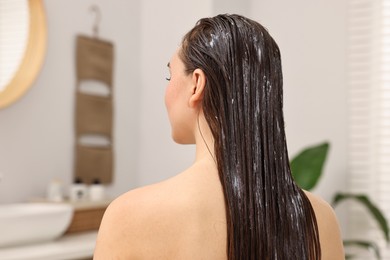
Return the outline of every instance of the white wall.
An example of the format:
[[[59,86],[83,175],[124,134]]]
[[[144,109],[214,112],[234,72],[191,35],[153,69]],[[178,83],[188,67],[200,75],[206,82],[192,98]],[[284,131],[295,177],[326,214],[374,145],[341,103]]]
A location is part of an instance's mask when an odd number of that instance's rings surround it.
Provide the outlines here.
[[[214,0],[213,3],[213,15],[223,14],[227,13],[232,14],[240,14],[245,16],[249,16],[250,14],[251,4],[251,0]]]
[[[293,2],[279,0],[243,1],[200,0],[196,1],[169,0],[165,1],[153,0],[84,0],[45,0],[48,15],[49,37],[47,57],[41,74],[28,94],[11,107],[0,111],[0,171],[5,176],[0,184],[0,203],[27,200],[30,196],[44,196],[46,186],[51,179],[60,178],[67,184],[71,183],[73,156],[73,108],[75,81],[74,64],[74,36],[79,33],[91,33],[93,15],[87,10],[92,3],[97,3],[102,10],[101,37],[113,41],[116,49],[116,59],[114,80],[115,96],[115,129],[116,169],[115,180],[109,189],[111,195],[115,196],[131,188],[159,181],[175,174],[187,167],[193,161],[194,147],[177,145],[170,139],[170,128],[164,105],[165,77],[169,74],[166,65],[182,37],[195,23],[199,18],[220,13],[242,13],[263,23],[278,42],[282,52],[285,80],[285,109],[288,139],[291,155],[304,146],[325,140],[331,141],[332,147],[325,173],[316,191],[328,200],[334,191],[345,186],[346,150],[346,88],[344,82],[345,46],[345,2],[338,0],[325,0],[317,1],[297,0]]]

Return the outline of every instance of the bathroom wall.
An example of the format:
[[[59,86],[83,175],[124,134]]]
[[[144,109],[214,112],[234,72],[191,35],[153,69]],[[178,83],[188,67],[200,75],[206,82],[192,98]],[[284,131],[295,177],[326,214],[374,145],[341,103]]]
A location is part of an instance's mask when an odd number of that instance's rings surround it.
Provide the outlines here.
[[[220,13],[242,13],[262,22],[269,29],[281,47],[285,79],[285,113],[290,154],[294,154],[303,146],[326,140],[331,141],[331,152],[323,179],[316,191],[327,199],[337,190],[345,187],[346,153],[346,89],[344,76],[345,52],[345,0],[321,0],[314,4],[309,1],[256,0],[205,0],[193,1],[171,0],[164,1],[154,0],[83,0],[45,0],[48,17],[48,48],[46,60],[40,75],[27,95],[10,107],[0,111],[0,172],[3,176],[0,185],[0,203],[26,200],[31,197],[44,195],[47,184],[54,178],[61,179],[66,186],[72,181],[73,149],[73,111],[75,81],[74,62],[74,41],[77,34],[91,34],[94,17],[88,9],[94,2],[100,6],[103,16],[100,25],[100,37],[114,42],[116,58],[114,79],[115,99],[115,180],[108,190],[111,196],[116,196],[132,188],[156,182],[174,175],[184,169],[193,161],[194,147],[177,145],[170,139],[170,126],[165,112],[164,95],[168,71],[166,65],[185,32],[192,27],[199,18]]]

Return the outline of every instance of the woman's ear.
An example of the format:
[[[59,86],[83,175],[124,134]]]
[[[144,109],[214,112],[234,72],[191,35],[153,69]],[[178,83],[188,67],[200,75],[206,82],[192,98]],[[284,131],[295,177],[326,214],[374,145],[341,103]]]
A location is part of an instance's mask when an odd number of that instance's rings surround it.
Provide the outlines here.
[[[199,105],[201,102],[203,98],[206,81],[206,78],[204,72],[200,69],[195,69],[192,74],[192,94],[189,100],[189,106],[193,108]]]

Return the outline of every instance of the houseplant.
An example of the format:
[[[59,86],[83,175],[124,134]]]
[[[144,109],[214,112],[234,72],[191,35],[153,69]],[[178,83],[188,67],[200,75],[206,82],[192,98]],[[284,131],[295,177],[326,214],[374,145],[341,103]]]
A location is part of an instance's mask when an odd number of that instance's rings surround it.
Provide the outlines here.
[[[295,156],[293,158],[290,163],[291,165],[292,174],[297,184],[303,189],[308,190],[312,190],[316,185],[320,179],[330,146],[328,142],[325,142],[320,144],[308,147],[304,149]],[[371,200],[366,194],[357,194],[341,192],[337,192],[333,197],[331,204],[334,207],[342,202],[346,200],[352,200],[359,203],[366,208],[377,224],[383,235],[387,243],[389,243],[389,227],[386,219],[381,211]],[[353,246],[367,249],[373,251],[377,259],[381,259],[380,250],[375,241],[355,239],[357,240],[348,239],[343,241],[345,247]],[[346,255],[346,259],[352,258],[354,256]]]

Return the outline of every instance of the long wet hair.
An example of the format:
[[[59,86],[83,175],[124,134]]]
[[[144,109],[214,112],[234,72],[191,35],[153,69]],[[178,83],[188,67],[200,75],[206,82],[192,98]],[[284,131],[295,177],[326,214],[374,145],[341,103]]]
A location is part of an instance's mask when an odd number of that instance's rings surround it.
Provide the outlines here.
[[[206,74],[206,83],[202,105],[204,114],[214,138],[214,153],[225,198],[227,225],[227,255],[229,260],[265,259],[270,260],[308,260],[321,259],[318,229],[315,214],[310,202],[303,191],[296,185],[291,174],[285,134],[283,112],[283,85],[280,52],[274,40],[263,26],[254,21],[239,15],[220,15],[199,20],[193,29],[184,36],[180,55],[188,74],[199,68]]]

